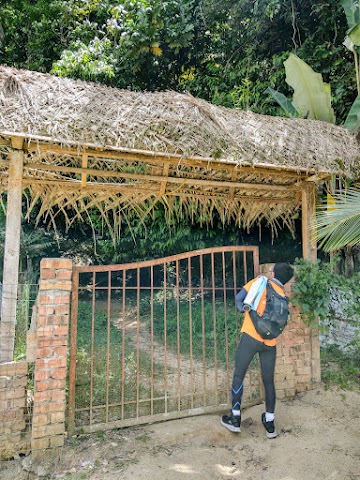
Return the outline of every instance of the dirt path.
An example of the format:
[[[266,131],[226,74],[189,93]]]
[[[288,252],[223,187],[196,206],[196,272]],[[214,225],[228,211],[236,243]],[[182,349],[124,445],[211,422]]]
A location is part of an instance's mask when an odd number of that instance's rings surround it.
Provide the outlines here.
[[[219,415],[207,415],[145,426],[89,435],[70,439],[55,463],[38,465],[31,463],[31,457],[2,463],[0,473],[0,480],[58,479],[78,480],[234,480],[360,480],[360,392],[316,389],[287,402],[277,402],[277,426],[281,436],[272,440],[267,440],[259,420],[264,407],[260,405],[243,410],[242,432],[234,435],[220,426]]]

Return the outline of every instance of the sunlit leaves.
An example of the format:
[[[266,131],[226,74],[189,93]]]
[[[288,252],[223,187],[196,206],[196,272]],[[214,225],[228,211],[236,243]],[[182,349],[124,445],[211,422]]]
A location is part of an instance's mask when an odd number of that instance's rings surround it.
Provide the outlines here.
[[[329,210],[325,206],[318,211],[316,219],[316,237],[319,242],[320,247],[327,251],[338,250],[345,246],[352,246],[360,244],[360,190],[351,188],[344,192],[339,192],[333,195],[336,204]]]

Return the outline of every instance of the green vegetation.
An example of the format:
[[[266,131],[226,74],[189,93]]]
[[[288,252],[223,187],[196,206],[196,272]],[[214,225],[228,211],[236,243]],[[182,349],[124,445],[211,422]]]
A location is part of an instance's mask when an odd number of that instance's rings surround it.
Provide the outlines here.
[[[350,278],[336,272],[338,259],[334,258],[332,262],[326,263],[319,260],[314,264],[299,258],[295,263],[295,283],[293,287],[294,296],[291,301],[300,307],[301,311],[305,314],[310,324],[316,325],[318,321],[322,322],[326,320],[331,321],[335,313],[331,306],[331,293],[335,291],[341,301],[342,315],[350,322],[360,316],[360,273],[353,274]]]
[[[187,299],[179,300],[172,298],[166,300],[166,322],[164,326],[164,300],[155,299],[153,306],[155,336],[162,342],[166,333],[167,344],[176,352],[179,340],[181,354],[190,354],[200,361],[204,357],[208,366],[212,366],[215,361],[224,365],[227,358],[226,354],[228,349],[228,358],[234,359],[237,345],[236,332],[239,332],[240,316],[234,305],[234,298],[228,298],[226,305],[222,299],[214,301],[208,297],[203,298],[195,297],[190,303]]]
[[[360,315],[360,273],[354,274],[349,278],[336,273],[337,258],[331,263],[322,263],[318,261],[315,265],[300,259],[296,263],[296,282],[293,288],[294,294],[292,302],[300,307],[301,311],[307,316],[307,321],[312,325],[316,326],[320,324],[320,331],[327,333],[336,315],[334,305],[331,301],[331,295],[340,302],[340,306],[342,320],[356,327],[354,336],[344,351],[336,344],[321,347],[321,367],[322,379],[326,387],[337,386],[344,389],[360,388],[360,329],[358,325],[358,319]]]
[[[345,390],[360,389],[360,341],[357,346],[357,349],[350,353],[343,353],[338,347],[334,345],[321,349],[321,376],[326,389],[335,386]]]
[[[165,2],[158,0],[125,0],[120,2],[112,0],[13,0],[0,5],[0,63],[12,66],[100,82],[123,88],[155,90],[171,88],[180,91],[187,90],[216,104],[253,110],[260,113],[275,114],[280,113],[279,107],[271,103],[264,92],[269,87],[289,95],[291,91],[285,80],[283,64],[291,51],[323,76],[325,82],[331,84],[335,114],[338,122],[343,123],[357,95],[357,90],[354,72],[354,60],[357,47],[357,1],[317,0],[310,2],[290,2],[286,0],[224,0],[172,0]],[[343,44],[345,37],[352,40],[352,46],[348,51]]]

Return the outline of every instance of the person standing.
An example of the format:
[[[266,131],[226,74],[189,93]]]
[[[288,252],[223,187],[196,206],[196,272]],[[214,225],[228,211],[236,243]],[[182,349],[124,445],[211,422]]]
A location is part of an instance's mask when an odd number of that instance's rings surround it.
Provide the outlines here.
[[[246,305],[244,310],[244,301],[253,283],[259,279],[259,276],[246,284],[236,296],[236,300],[237,308],[244,313],[244,319],[241,331],[242,333],[235,357],[235,365],[232,386],[232,408],[230,414],[221,416],[221,425],[228,429],[229,431],[237,433],[241,432],[241,403],[243,395],[243,384],[246,373],[252,358],[257,354],[259,354],[261,373],[265,391],[265,404],[266,410],[262,415],[261,420],[266,432],[266,436],[270,439],[278,436],[275,426],[275,413],[276,393],[275,389],[274,376],[276,357],[276,338],[272,339],[264,339],[258,334],[252,321]],[[293,267],[287,263],[276,263],[269,280],[275,291],[281,295],[285,296],[284,286],[293,276],[294,272]],[[261,316],[265,310],[266,304],[266,287],[259,299],[256,309],[257,313]]]

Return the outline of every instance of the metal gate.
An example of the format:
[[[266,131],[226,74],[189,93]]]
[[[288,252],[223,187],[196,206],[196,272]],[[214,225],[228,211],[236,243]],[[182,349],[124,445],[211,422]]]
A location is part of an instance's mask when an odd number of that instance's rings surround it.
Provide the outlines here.
[[[235,296],[242,285],[259,272],[258,247],[230,246],[194,251],[160,259],[119,265],[75,267],[73,279],[70,345],[68,431],[91,431],[115,428],[217,411],[230,403],[230,389],[241,316],[235,305]],[[253,362],[246,379],[244,404],[260,403],[260,378],[257,363]]]

